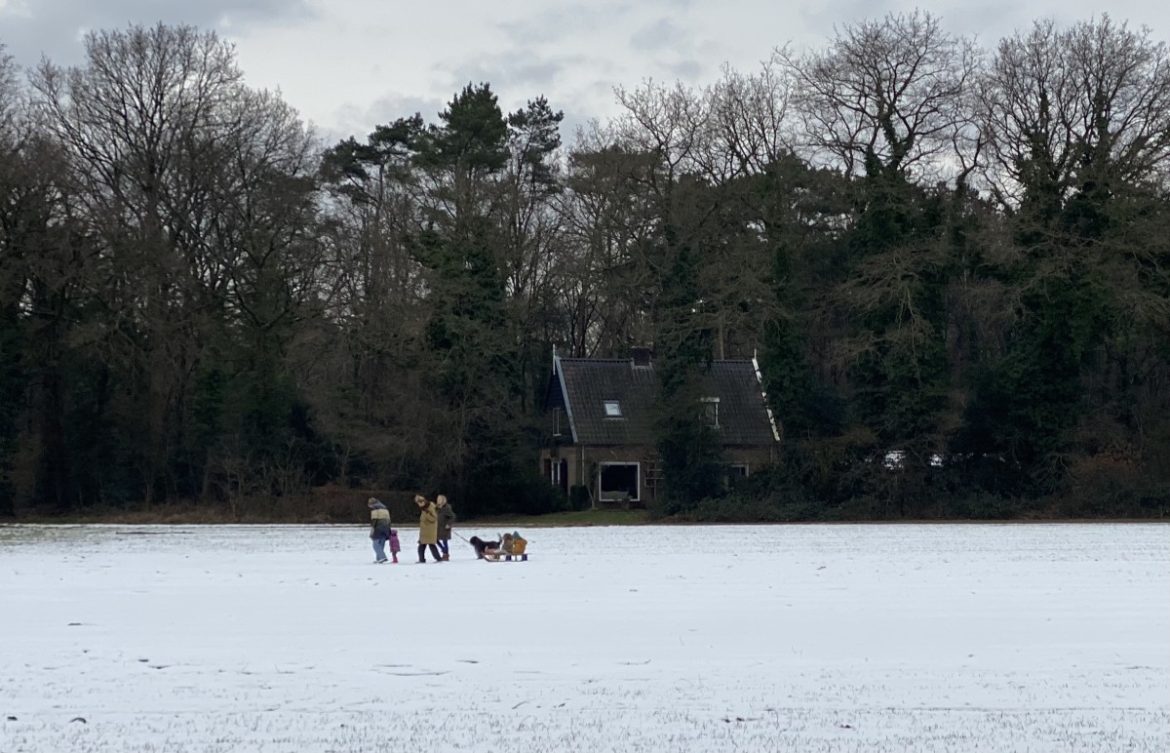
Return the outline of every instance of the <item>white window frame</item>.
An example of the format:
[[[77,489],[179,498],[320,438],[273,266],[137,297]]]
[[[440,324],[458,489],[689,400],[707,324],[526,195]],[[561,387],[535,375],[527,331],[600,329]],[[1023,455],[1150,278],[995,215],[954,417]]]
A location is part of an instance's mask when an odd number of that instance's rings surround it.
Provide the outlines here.
[[[607,496],[602,486],[602,473],[604,468],[612,466],[635,466],[635,495],[630,497],[627,501],[634,502],[641,502],[640,493],[642,483],[641,472],[641,463],[638,461],[607,461],[598,463],[597,479],[598,501],[623,501],[620,497],[614,496]]]
[[[603,400],[603,408],[607,419],[623,418],[623,414],[619,400]]]

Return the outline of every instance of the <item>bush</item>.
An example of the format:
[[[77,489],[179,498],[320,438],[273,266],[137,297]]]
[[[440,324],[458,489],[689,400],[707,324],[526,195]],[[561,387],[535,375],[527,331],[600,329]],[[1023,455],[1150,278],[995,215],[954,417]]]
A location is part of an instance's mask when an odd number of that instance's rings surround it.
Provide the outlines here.
[[[592,497],[588,487],[584,485],[575,485],[570,488],[568,501],[570,509],[574,511],[582,511],[592,508]]]
[[[1131,458],[1104,454],[1075,458],[1070,467],[1067,488],[1053,500],[1053,507],[1056,514],[1067,517],[1164,517],[1170,510],[1170,482],[1152,480]]]
[[[801,499],[783,499],[779,496],[759,497],[743,497],[734,495],[721,498],[710,498],[702,500],[686,513],[678,515],[674,519],[690,522],[728,523],[769,522],[803,522],[820,520],[824,509],[815,503]]]
[[[1014,518],[1036,508],[1036,503],[1028,503],[1021,499],[1014,499],[983,491],[975,491],[963,496],[949,499],[940,506],[943,517],[983,520],[1004,520]]]
[[[569,508],[568,498],[559,488],[552,485],[539,473],[524,471],[520,472],[503,473],[491,477],[479,473],[468,493],[469,499],[466,508],[466,517],[473,517],[510,514],[539,515],[564,511]]]

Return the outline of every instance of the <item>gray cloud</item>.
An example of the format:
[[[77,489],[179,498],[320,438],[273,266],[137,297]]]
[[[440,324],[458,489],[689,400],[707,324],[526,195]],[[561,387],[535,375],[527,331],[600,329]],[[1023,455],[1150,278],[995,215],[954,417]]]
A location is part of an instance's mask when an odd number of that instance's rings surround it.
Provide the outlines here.
[[[453,92],[468,83],[488,82],[498,91],[508,88],[543,88],[552,83],[567,64],[565,60],[547,58],[543,59],[515,54],[506,54],[459,63],[455,65],[443,64],[434,67],[438,78],[447,83]]]
[[[672,76],[683,81],[693,82],[700,78],[701,74],[706,70],[703,64],[696,60],[692,59],[685,59],[677,61],[663,64],[666,69],[670,72]]]
[[[183,23],[215,31],[239,46],[242,66],[250,84],[279,90],[329,137],[364,136],[376,125],[419,111],[429,122],[467,82],[490,81],[505,111],[515,110],[531,98],[544,93],[554,108],[566,111],[564,137],[592,117],[607,118],[616,111],[613,86],[635,87],[646,79],[700,86],[710,82],[724,62],[739,70],[754,69],[776,46],[791,42],[794,50],[823,48],[842,26],[913,7],[891,0],[837,0],[821,3],[777,3],[772,0],[726,0],[719,4],[686,0],[520,0],[497,8],[462,0],[406,6],[381,0],[158,0],[0,0],[0,40],[21,66],[32,67],[43,54],[59,65],[78,64],[83,58],[82,34],[87,30],[126,28],[126,24]],[[938,15],[947,30],[960,34],[978,33],[983,47],[1041,17],[1052,16],[1062,23],[1101,14],[1102,6],[1089,0],[1037,0],[1033,3],[993,0],[977,8],[950,0],[933,0],[918,5]],[[1153,25],[1156,39],[1167,39],[1167,11],[1147,0],[1110,0],[1109,11],[1117,19]]]
[[[367,104],[346,103],[337,108],[333,114],[334,125],[317,130],[326,143],[334,143],[351,136],[362,142],[376,126],[390,123],[400,118],[409,117],[416,113],[420,114],[425,122],[437,122],[437,113],[446,107],[446,102],[436,98],[420,97],[391,92],[386,92]]]
[[[542,41],[551,41],[601,31],[609,32],[623,25],[632,8],[629,2],[598,2],[594,3],[579,3],[561,7],[548,8],[518,21],[501,22],[498,27],[517,45],[527,46]]]
[[[699,60],[712,58],[714,44],[708,41],[698,42],[692,30],[682,26],[671,17],[661,17],[635,31],[630,38],[630,47],[637,56],[651,55],[656,71],[645,70],[645,75],[665,73],[666,77],[694,83],[706,68]]]
[[[564,109],[565,117],[562,122],[560,131],[563,144],[571,148],[576,142],[580,131],[590,131],[594,122],[604,125],[610,118],[604,114],[614,110],[616,106],[615,84],[612,80],[597,79],[580,85],[570,96]]]
[[[577,54],[545,55],[526,49],[517,48],[493,55],[454,64],[445,63],[434,67],[435,85],[449,89],[452,95],[469,83],[489,82],[501,100],[501,106],[507,109],[506,101],[524,102],[542,94],[548,96],[554,109],[559,106],[554,100],[567,94],[563,89],[562,81],[569,73],[587,70],[595,74],[607,70],[610,64],[602,59]]]
[[[681,46],[690,46],[690,34],[686,33],[679,25],[669,18],[660,18],[635,32],[629,40],[635,49],[649,51],[664,49],[675,49]]]
[[[258,25],[268,26],[307,19],[314,15],[309,0],[207,0],[180,3],[145,0],[27,0],[18,10],[10,6],[0,12],[0,39],[19,64],[27,68],[35,66],[43,55],[58,65],[80,64],[84,55],[82,40],[84,31],[125,28],[130,20],[147,26],[159,22],[176,25],[186,24],[232,36]]]

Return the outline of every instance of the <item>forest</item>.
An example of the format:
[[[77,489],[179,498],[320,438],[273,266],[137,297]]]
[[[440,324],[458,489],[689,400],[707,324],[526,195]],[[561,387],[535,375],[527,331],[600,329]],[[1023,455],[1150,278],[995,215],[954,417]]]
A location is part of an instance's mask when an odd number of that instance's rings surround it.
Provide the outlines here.
[[[946,31],[939,17],[915,11],[843,25],[816,50],[777,49],[754,71],[729,69],[704,87],[653,82],[615,90],[616,113],[566,135],[554,92],[534,93],[523,108],[504,112],[490,82],[470,82],[438,113],[409,113],[338,142],[323,141],[278,94],[247,87],[232,46],[209,30],[161,25],[88,32],[82,64],[19,69],[0,43],[0,519],[126,510],[207,509],[235,518],[311,516],[315,489],[445,492],[463,516],[564,511],[572,502],[540,475],[536,453],[548,437],[543,403],[553,355],[627,357],[634,346],[653,347],[663,406],[657,427],[667,489],[650,514],[680,520],[832,520],[1166,516],[1170,506],[1170,55],[1153,33],[1104,16],[1064,26],[1044,19],[988,46]],[[699,417],[690,388],[714,359],[756,357],[782,434],[778,465],[730,487],[710,480],[721,449]]]

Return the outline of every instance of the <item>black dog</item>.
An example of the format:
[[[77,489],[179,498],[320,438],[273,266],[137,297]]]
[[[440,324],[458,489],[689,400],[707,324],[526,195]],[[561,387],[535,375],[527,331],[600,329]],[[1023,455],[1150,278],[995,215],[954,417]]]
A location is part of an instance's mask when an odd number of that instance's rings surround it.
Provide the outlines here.
[[[485,550],[491,549],[495,550],[499,550],[500,546],[500,541],[484,541],[477,536],[473,536],[468,540],[475,550],[478,559],[484,559]]]

